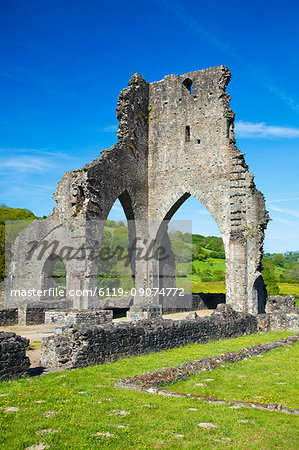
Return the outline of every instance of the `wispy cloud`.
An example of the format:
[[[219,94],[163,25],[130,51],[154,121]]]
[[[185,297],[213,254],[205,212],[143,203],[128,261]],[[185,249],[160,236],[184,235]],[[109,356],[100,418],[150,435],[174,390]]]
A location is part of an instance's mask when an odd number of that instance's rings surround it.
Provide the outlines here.
[[[290,220],[279,218],[272,218],[273,221],[285,224],[292,226],[296,225],[295,222],[290,221]]]
[[[280,199],[267,201],[267,204],[272,203],[284,202],[297,201],[299,200],[299,197],[296,197],[294,198]]]
[[[266,125],[264,122],[256,123],[241,121],[242,120],[235,122],[235,126],[236,136],[243,138],[299,138],[299,128]]]
[[[123,211],[122,207],[117,205],[113,205],[112,208],[112,210],[121,211]]]
[[[239,53],[238,53],[229,42],[224,40],[221,36],[217,36],[204,27],[196,20],[192,16],[181,4],[174,0],[151,0],[160,7],[163,7],[195,35],[207,42],[208,44],[227,55],[230,58],[234,60],[247,69],[249,74],[261,85],[278,98],[297,112],[299,112],[299,104],[298,100],[294,98],[295,97],[274,83],[268,75],[254,65],[249,62]]]
[[[102,129],[103,132],[109,133],[116,132],[118,128],[118,126],[116,125],[109,125],[103,128]]]
[[[194,210],[194,212],[199,214],[202,215],[210,216],[211,215],[209,211],[207,210],[202,209],[200,210]]]
[[[111,209],[117,211],[122,211],[123,213],[123,209],[121,204],[118,198],[115,202]]]
[[[49,149],[44,149],[24,148],[6,148],[0,147],[0,152],[11,154],[12,153],[30,153],[43,155],[62,158],[68,158],[72,159],[77,158],[72,155],[62,152],[52,151]]]
[[[274,206],[269,206],[269,210],[270,209],[274,211],[280,212],[284,214],[290,215],[294,217],[299,218],[299,211],[292,210],[285,208],[281,208]]]
[[[28,156],[22,156],[20,157],[15,157],[2,161],[0,172],[7,172],[7,170],[11,170],[16,172],[27,173],[33,172],[42,173],[49,169],[54,165],[48,159]]]
[[[46,190],[54,190],[54,188],[55,187],[46,185],[38,184],[26,183],[22,182],[24,183],[18,183],[25,186],[29,186],[36,187]]]

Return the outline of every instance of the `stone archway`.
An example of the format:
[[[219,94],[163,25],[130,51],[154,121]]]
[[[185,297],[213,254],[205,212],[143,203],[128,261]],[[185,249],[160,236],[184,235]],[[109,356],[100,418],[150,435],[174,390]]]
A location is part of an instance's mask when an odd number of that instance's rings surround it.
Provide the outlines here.
[[[56,291],[61,287],[65,290],[67,283],[66,281],[67,277],[67,269],[61,258],[56,254],[51,254],[44,262],[42,269],[41,278],[41,291],[44,293],[41,297],[41,301],[47,301],[47,302],[60,299],[59,295],[56,296],[55,290]],[[61,263],[63,267],[65,272],[64,281],[64,286],[60,286],[55,278],[55,268],[57,267],[57,263]]]
[[[176,278],[178,275],[176,268],[175,254],[173,253],[171,241],[168,236],[169,226],[171,224],[171,220],[180,209],[191,197],[198,201],[198,203],[202,205],[213,220],[213,216],[202,203],[189,192],[186,192],[178,198],[165,215],[161,224],[158,230],[156,238],[158,242],[158,245],[162,245],[166,249],[169,256],[165,262],[165,260],[159,261],[159,269],[160,287],[176,287]],[[184,293],[186,294],[184,298],[178,298],[176,303],[170,301],[172,298],[165,298],[160,300],[160,304],[164,303],[165,309],[191,309],[192,301],[192,295],[190,295],[192,284],[191,282],[186,284],[188,288],[189,284],[190,292]],[[192,269],[192,257],[191,252],[189,260]],[[215,223],[219,232],[219,227],[214,219],[214,223]],[[192,226],[188,232],[193,232]],[[192,270],[188,274],[188,275],[192,275]],[[223,243],[223,237],[221,234],[221,239]]]
[[[266,298],[266,289],[264,281],[262,276],[260,274],[255,281],[254,281],[252,290],[253,304],[257,304],[257,310],[258,314],[264,313],[265,312]]]

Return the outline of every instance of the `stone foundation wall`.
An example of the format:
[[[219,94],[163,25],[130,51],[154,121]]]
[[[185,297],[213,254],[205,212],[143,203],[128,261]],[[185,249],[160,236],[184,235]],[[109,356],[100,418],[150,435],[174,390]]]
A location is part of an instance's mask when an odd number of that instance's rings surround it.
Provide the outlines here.
[[[229,352],[213,357],[206,357],[202,359],[190,361],[181,365],[160,370],[156,370],[152,372],[148,372],[142,375],[137,375],[119,380],[115,385],[117,387],[141,390],[146,390],[155,387],[159,387],[175,383],[186,379],[193,375],[197,375],[204,372],[213,370],[220,365],[224,365],[226,363],[235,363],[245,359],[266,353],[278,348],[291,345],[299,341],[299,334],[298,334],[263,344],[259,344],[254,346],[242,349],[236,352]]]
[[[76,325],[84,323],[84,324],[97,325],[103,324],[108,322],[112,322],[113,314],[112,310],[99,310],[95,311],[89,310],[85,310],[75,311],[77,310],[69,311],[57,311],[45,311],[45,323],[51,324],[64,325]]]
[[[26,355],[26,350],[29,345],[29,340],[15,334],[11,332],[0,332],[0,380],[5,380],[22,377],[26,376],[28,370],[30,366],[30,362],[28,357]]]
[[[0,309],[0,326],[25,325],[32,325],[41,324],[45,323],[45,312],[48,310],[60,310],[70,308],[71,305],[69,301],[65,300],[61,300],[56,302],[44,302],[36,303],[31,306],[24,305],[17,308],[6,308]]]
[[[258,320],[258,329],[263,332],[274,331],[294,331],[299,332],[299,312],[294,312],[287,313],[285,312],[275,312],[267,314],[261,314],[257,316]]]
[[[57,329],[55,335],[44,338],[42,342],[41,364],[47,367],[63,369],[70,369],[78,367],[84,367],[114,361],[122,357],[134,356],[178,347],[191,342],[205,343],[211,340],[219,340],[257,332],[257,319],[252,315],[236,312],[226,305],[220,305],[216,311],[209,317],[199,318],[193,321],[187,320],[174,321],[168,320],[158,320],[154,322],[145,321],[132,323],[126,322],[112,325],[71,327]]]
[[[258,325],[260,330],[265,331],[271,331],[269,330],[277,331],[281,330],[290,331],[299,331],[299,309],[296,305],[295,297],[291,295],[285,297],[277,295],[279,296],[270,296],[267,298],[266,309],[266,314],[260,314],[258,317],[259,323]]]
[[[274,313],[284,311],[288,313],[293,312],[299,312],[299,309],[296,304],[296,300],[294,295],[290,295],[286,296],[277,295],[275,296],[268,296],[267,299],[265,311],[267,313]]]
[[[26,325],[42,324],[45,323],[45,315],[46,309],[40,308],[27,308],[26,321]]]
[[[19,307],[18,310],[18,324],[21,325],[34,325],[41,324],[45,323],[45,313],[46,309],[45,308],[37,307]]]
[[[8,308],[6,309],[0,309],[0,326],[16,325],[18,322],[18,309],[16,308]]]

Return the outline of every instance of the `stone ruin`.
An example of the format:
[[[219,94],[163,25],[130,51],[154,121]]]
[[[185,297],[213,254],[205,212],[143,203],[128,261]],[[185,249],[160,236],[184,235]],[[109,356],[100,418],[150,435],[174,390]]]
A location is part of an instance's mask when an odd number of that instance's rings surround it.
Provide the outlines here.
[[[96,220],[104,224],[115,201],[119,199],[129,223],[129,236],[145,236],[154,240],[156,246],[160,244],[171,247],[167,232],[167,224],[183,203],[191,196],[199,200],[213,216],[223,239],[226,257],[226,303],[236,311],[255,314],[265,311],[266,292],[261,272],[264,232],[269,220],[263,195],[256,189],[253,176],[249,171],[242,153],[237,149],[234,132],[234,114],[229,105],[230,97],[225,91],[231,77],[228,67],[220,66],[179,75],[168,75],[161,81],[149,83],[139,74],[135,74],[130,78],[129,86],[120,93],[117,110],[117,117],[119,121],[118,142],[111,148],[101,152],[101,156],[80,169],[65,173],[54,194],[56,205],[52,214],[46,220],[37,220],[20,233],[13,246],[9,276],[6,283],[7,291],[32,287],[44,289],[49,275],[53,269],[53,261],[50,257],[50,249],[45,251],[41,261],[34,256],[28,261],[25,255],[32,238],[57,240],[60,244],[56,250],[58,255],[62,247],[72,245],[76,242],[92,246],[101,241],[103,226],[99,227],[95,233],[89,222]],[[132,267],[136,288],[160,288],[163,284],[163,273],[173,273],[175,267],[170,263],[166,268],[162,261],[141,261],[132,259]],[[66,289],[79,287],[92,290],[97,284],[97,263],[83,258],[79,261],[65,260],[66,274]],[[131,320],[149,318],[161,314],[161,297],[136,295],[129,314]],[[71,309],[98,309],[99,299],[96,293],[92,296],[78,295],[72,298],[66,298],[65,303]],[[47,305],[48,298],[31,297],[18,299],[7,299],[6,306],[35,305]]]
[[[91,163],[78,170],[67,172],[59,183],[54,196],[56,204],[52,214],[46,220],[36,220],[19,233],[11,249],[10,273],[5,281],[5,309],[0,310],[0,325],[19,323],[27,324],[48,323],[56,324],[55,334],[42,340],[41,364],[51,369],[68,369],[113,361],[121,357],[143,354],[180,346],[192,342],[204,342],[279,329],[294,331],[299,330],[299,314],[293,298],[270,297],[266,304],[267,294],[261,272],[264,232],[269,220],[263,195],[257,190],[242,154],[236,146],[234,131],[234,115],[229,105],[230,97],[225,91],[231,75],[227,67],[222,66],[180,75],[169,75],[160,81],[149,84],[138,74],[133,75],[127,88],[120,93],[117,111],[119,121],[118,142]],[[141,295],[139,288],[158,289],[162,287],[175,287],[175,260],[168,234],[168,223],[179,208],[192,195],[206,207],[216,221],[224,243],[226,258],[226,297],[212,298],[193,295],[189,303],[190,310],[201,309],[213,303],[215,310],[210,317],[198,317],[195,312],[181,320],[162,320],[162,311],[173,312],[180,309],[180,301],[187,305],[185,297],[168,300],[158,295]],[[142,240],[145,252],[152,243],[157,250],[162,245],[169,255],[168,261],[156,259],[139,259],[132,253],[130,262],[137,295],[132,298],[128,294],[119,299],[98,299],[98,260],[90,257],[62,258],[67,248],[86,249],[99,248],[105,223],[115,200],[119,199],[128,221],[130,247],[136,237]],[[0,333],[0,379],[7,379],[26,375],[30,364],[26,354],[28,341],[13,333]],[[45,295],[10,297],[11,289],[28,291],[33,288],[43,291],[53,287],[52,275],[57,256],[61,257],[66,269],[66,294],[72,289],[82,293],[62,299]],[[111,309],[118,305],[129,306],[128,322],[112,323],[113,314]],[[44,244],[43,256],[30,250],[32,241]]]

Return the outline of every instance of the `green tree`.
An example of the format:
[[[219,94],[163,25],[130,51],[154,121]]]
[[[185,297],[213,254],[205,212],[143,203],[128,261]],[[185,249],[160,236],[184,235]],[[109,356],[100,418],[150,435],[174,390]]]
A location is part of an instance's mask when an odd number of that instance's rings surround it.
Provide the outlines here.
[[[11,208],[4,204],[1,204],[0,207],[0,282],[4,280],[5,276],[5,258],[6,260],[6,267],[8,267],[10,260],[11,256],[9,250],[5,256],[5,245],[7,250],[10,248],[19,232],[24,229],[30,224],[32,220],[40,218],[36,217],[30,210],[26,209],[15,208]],[[8,228],[9,232],[5,234],[5,221],[11,221]]]
[[[289,273],[291,279],[295,281],[299,281],[299,266],[297,265],[295,266],[291,269],[290,274]]]
[[[225,279],[225,274],[224,270],[218,269],[220,270],[214,270],[213,275],[213,281],[224,281]]]
[[[202,271],[202,275],[201,280],[203,282],[208,282],[212,281],[212,273],[207,269],[206,269]]]
[[[207,259],[207,255],[203,253],[199,253],[198,256],[197,260],[198,259],[200,261],[206,261]]]
[[[276,281],[276,279],[274,273],[267,267],[266,266],[263,270],[263,278],[266,285],[268,295],[278,295],[279,293],[279,287]]]
[[[284,255],[280,254],[274,254],[274,256],[272,258],[272,263],[277,266],[282,267],[284,267],[285,260]]]

